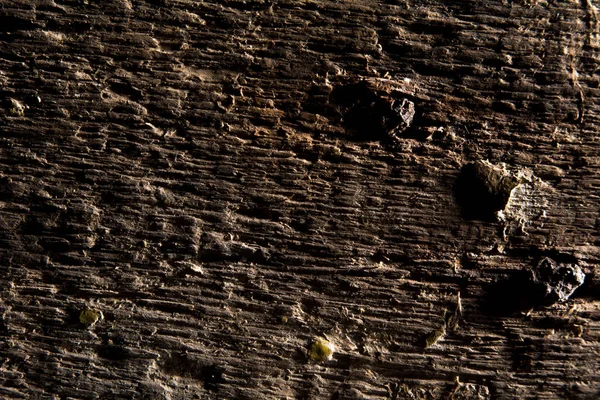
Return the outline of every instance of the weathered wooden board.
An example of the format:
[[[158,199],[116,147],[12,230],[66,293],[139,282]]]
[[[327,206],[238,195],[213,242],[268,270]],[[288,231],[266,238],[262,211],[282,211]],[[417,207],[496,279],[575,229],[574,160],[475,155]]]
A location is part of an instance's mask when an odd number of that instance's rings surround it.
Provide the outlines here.
[[[377,399],[600,398],[600,298],[595,273],[600,257],[599,23],[595,1],[384,1],[0,0],[0,288],[0,397],[43,399],[262,399]],[[527,283],[528,270],[545,257],[580,266],[587,280],[567,302],[539,305]],[[308,351],[319,336],[336,346],[331,361],[311,361]],[[82,324],[80,314],[85,308],[102,313],[96,324]],[[405,99],[402,119],[391,115]],[[468,175],[467,162],[485,169]]]

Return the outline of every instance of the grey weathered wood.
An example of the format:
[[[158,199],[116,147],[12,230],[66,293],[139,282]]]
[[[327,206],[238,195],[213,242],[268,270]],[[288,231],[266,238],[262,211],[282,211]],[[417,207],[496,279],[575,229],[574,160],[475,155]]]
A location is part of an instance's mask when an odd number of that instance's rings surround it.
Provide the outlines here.
[[[0,130],[1,397],[45,399],[325,398],[352,399],[597,398],[600,394],[598,285],[595,278],[599,252],[599,28],[594,1],[346,1],[38,1],[0,1],[0,87],[2,102]],[[379,135],[359,139],[341,118],[346,109],[330,96],[332,90],[367,79],[375,97],[386,94],[414,102],[416,114],[411,127],[390,141]],[[512,194],[503,220],[467,219],[459,201],[472,193],[457,184],[463,164],[486,160],[522,183]],[[522,271],[546,256],[576,261],[587,275],[586,282],[568,302],[542,307],[518,307],[525,296]],[[336,348],[332,361],[316,363],[306,353],[316,337],[326,337]],[[88,328],[79,321],[79,313],[86,308],[102,311],[103,319]],[[446,323],[446,335],[426,343]]]

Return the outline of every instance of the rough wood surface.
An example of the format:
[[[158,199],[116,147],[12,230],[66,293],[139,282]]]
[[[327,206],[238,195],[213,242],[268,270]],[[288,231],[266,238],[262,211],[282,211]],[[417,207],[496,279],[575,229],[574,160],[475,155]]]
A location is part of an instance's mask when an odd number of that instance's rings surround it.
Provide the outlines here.
[[[599,260],[600,121],[599,24],[595,1],[384,1],[0,0],[0,267],[0,397],[42,399],[407,399],[600,398],[600,292],[595,273]],[[546,256],[559,263],[579,264],[587,280],[567,302],[549,304],[529,301],[528,270]],[[368,126],[394,109],[394,100],[413,103],[415,114],[409,127],[382,121],[371,134]],[[336,346],[330,361],[312,361],[309,350],[318,337]],[[358,85],[365,89],[354,100],[333,95]],[[479,167],[471,177],[482,182],[460,184],[467,164]]]

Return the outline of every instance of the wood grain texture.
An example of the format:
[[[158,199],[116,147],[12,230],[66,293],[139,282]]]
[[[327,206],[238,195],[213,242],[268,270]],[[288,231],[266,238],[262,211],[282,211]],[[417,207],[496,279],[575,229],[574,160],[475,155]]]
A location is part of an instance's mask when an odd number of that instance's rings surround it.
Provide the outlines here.
[[[42,399],[514,399],[599,398],[600,294],[596,276],[600,255],[599,26],[596,1],[370,1],[0,0],[0,311],[0,397]],[[416,110],[411,126],[387,140],[379,135],[358,137],[344,117],[350,106],[331,93],[359,82],[368,82],[372,96],[409,99]],[[527,271],[544,257],[581,266],[587,280],[568,301],[543,307],[525,303]],[[469,204],[487,206],[468,185],[457,185],[467,163],[486,161],[498,172],[501,182],[517,182],[499,218],[470,218],[462,199],[476,196]],[[308,350],[319,336],[336,346],[331,361],[311,361]],[[80,312],[88,308],[102,313],[96,324],[80,322]]]

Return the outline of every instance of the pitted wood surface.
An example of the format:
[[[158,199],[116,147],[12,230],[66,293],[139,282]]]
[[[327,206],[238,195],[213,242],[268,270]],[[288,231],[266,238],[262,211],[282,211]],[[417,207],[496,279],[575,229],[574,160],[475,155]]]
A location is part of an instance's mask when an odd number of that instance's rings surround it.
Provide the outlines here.
[[[1,398],[238,399],[357,399],[598,398],[599,394],[600,306],[595,272],[599,257],[599,26],[595,1],[464,1],[446,2],[380,1],[18,1],[0,1],[0,272]],[[358,134],[343,119],[350,106],[332,94],[333,90],[365,80],[374,95],[410,100],[416,111],[410,127],[391,138]],[[486,161],[518,183],[499,218],[470,219],[463,200],[478,193],[458,183],[465,163]],[[543,307],[524,303],[526,270],[545,257],[581,266],[587,280],[567,302]],[[308,351],[319,336],[336,346],[331,361],[311,361]],[[103,317],[90,327],[80,321],[81,310],[99,310]],[[469,205],[487,207],[475,198]],[[377,116],[378,103],[368,110]]]

